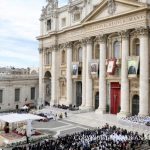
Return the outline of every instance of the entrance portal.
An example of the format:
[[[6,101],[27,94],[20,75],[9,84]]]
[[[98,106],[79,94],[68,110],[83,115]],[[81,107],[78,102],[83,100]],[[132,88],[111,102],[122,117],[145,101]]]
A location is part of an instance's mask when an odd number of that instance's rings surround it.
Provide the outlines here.
[[[138,115],[139,111],[139,96],[138,95],[134,95],[132,99],[132,113],[133,117],[134,115]]]
[[[79,107],[82,103],[82,82],[81,81],[77,81],[76,84],[76,106]]]
[[[119,82],[113,82],[115,83],[111,83],[111,113],[113,114],[117,114],[120,110],[120,86]]]
[[[99,105],[99,92],[96,92],[95,99],[95,109],[98,109]]]

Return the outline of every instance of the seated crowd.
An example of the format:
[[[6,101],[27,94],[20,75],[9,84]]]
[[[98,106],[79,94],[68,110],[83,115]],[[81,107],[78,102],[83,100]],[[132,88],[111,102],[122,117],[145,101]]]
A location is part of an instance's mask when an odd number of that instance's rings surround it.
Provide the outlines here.
[[[59,137],[56,139],[55,140],[49,139],[39,142],[35,144],[31,144],[21,147],[15,147],[11,150],[27,150],[25,149],[34,150],[126,150],[130,149],[134,150],[137,147],[142,145],[144,141],[144,134],[142,135],[137,134],[139,133],[128,132],[128,131],[124,129],[118,128],[115,126],[112,127],[107,124],[101,128],[94,129],[90,130],[86,130],[79,133],[75,133],[71,135],[67,135],[62,137]]]
[[[130,123],[134,122],[132,123],[137,123],[141,124],[150,125],[150,116],[142,116],[134,115],[136,116],[126,117],[121,119],[128,122],[132,122]]]
[[[63,104],[62,105],[58,104],[59,105],[54,105],[52,106],[57,108],[64,109],[68,109],[74,111],[75,110],[79,110],[79,108],[74,105],[72,107],[71,103],[69,106],[67,106]]]

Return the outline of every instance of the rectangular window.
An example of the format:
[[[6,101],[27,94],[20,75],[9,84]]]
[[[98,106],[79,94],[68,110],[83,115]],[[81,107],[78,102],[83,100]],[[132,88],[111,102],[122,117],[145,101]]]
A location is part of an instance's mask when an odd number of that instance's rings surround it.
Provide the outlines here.
[[[47,21],[47,30],[51,30],[51,19],[50,19],[48,20]]]
[[[16,102],[20,100],[20,89],[15,89],[15,100]]]
[[[3,90],[0,90],[0,103],[4,102],[3,101]]]
[[[66,18],[62,18],[62,22],[61,25],[62,27],[66,26]]]
[[[80,19],[80,13],[76,13],[75,15],[74,13],[74,21],[79,21]]]
[[[32,87],[31,90],[31,100],[34,100],[35,98],[35,87]]]

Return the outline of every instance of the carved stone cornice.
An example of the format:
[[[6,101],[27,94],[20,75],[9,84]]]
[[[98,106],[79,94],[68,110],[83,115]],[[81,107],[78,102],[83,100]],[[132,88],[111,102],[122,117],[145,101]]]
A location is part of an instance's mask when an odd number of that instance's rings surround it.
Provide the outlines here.
[[[66,48],[72,48],[73,46],[73,42],[66,42],[65,45]]]
[[[106,43],[107,37],[106,35],[98,35],[95,40],[100,43]]]

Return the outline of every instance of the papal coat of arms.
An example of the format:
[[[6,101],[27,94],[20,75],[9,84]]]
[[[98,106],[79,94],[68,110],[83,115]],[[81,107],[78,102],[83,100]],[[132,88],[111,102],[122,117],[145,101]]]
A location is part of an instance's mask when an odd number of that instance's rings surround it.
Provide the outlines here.
[[[114,13],[116,10],[116,5],[114,0],[108,0],[108,12],[110,15],[114,14]]]

